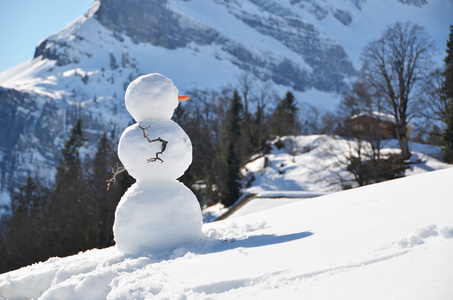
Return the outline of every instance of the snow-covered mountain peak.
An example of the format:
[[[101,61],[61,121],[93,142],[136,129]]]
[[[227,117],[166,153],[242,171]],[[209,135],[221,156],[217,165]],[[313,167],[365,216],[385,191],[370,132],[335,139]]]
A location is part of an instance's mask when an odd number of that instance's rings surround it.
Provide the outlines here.
[[[241,75],[248,74],[259,83],[270,83],[281,96],[288,90],[293,90],[298,101],[323,109],[333,109],[338,101],[338,95],[348,87],[360,68],[360,51],[368,42],[379,37],[385,27],[394,22],[411,20],[425,26],[440,49],[444,49],[453,10],[453,2],[441,0],[418,1],[388,0],[243,0],[148,0],[96,0],[86,14],[43,41],[37,46],[34,58],[0,74],[0,117],[6,125],[0,128],[0,189],[9,193],[29,174],[34,174],[38,161],[42,170],[53,170],[59,150],[71,127],[80,116],[89,128],[94,140],[105,131],[114,132],[130,123],[130,118],[124,108],[124,92],[128,84],[140,75],[158,72],[171,79],[182,93],[194,88],[219,90],[223,87],[236,84]],[[434,58],[440,64],[444,56],[442,52]]]

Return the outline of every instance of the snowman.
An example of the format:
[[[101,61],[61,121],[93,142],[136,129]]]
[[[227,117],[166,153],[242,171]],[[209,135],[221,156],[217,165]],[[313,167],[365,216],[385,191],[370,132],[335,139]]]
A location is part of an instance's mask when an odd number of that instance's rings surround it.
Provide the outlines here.
[[[178,101],[189,99],[185,96],[178,96],[178,90],[171,80],[159,74],[155,73],[142,76],[133,81],[127,88],[125,96],[126,108],[137,123],[132,125],[125,129],[119,141],[118,152],[119,158],[131,176],[138,180],[125,193],[117,206],[113,228],[114,236],[118,250],[125,254],[137,255],[146,252],[171,250],[181,245],[193,242],[201,236],[202,218],[200,206],[194,194],[184,185],[176,179],[182,176],[192,162],[192,147],[190,139],[181,127],[171,119],[174,110],[178,105]]]

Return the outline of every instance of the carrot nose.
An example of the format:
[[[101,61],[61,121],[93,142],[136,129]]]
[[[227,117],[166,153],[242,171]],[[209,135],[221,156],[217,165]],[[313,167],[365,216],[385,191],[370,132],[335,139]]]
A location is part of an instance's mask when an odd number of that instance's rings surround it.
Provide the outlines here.
[[[180,101],[184,101],[189,99],[191,97],[187,96],[178,96],[178,100]]]

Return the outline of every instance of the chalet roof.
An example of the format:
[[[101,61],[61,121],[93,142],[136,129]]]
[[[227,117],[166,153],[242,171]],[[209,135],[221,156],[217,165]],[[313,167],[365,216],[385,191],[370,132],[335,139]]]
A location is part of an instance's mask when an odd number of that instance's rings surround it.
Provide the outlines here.
[[[374,119],[378,119],[382,121],[394,124],[396,124],[396,122],[395,118],[392,114],[388,114],[381,112],[375,111],[371,111],[373,112],[363,112],[352,116],[350,120],[366,116]],[[408,122],[407,126],[409,129],[413,129],[414,127],[412,123],[410,122]]]

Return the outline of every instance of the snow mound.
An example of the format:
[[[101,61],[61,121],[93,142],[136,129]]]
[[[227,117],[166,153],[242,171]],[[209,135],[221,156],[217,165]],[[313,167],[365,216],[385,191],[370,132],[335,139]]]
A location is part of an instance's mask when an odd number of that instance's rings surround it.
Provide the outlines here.
[[[453,191],[451,187],[453,168],[436,171],[296,202],[236,218],[207,224],[203,228],[203,237],[190,245],[162,252],[149,252],[136,256],[123,254],[115,247],[99,250],[95,249],[66,258],[55,258],[14,271],[0,275],[0,298],[13,299],[260,299],[299,299],[303,297],[310,299],[450,299],[453,292],[451,267],[453,263]]]

